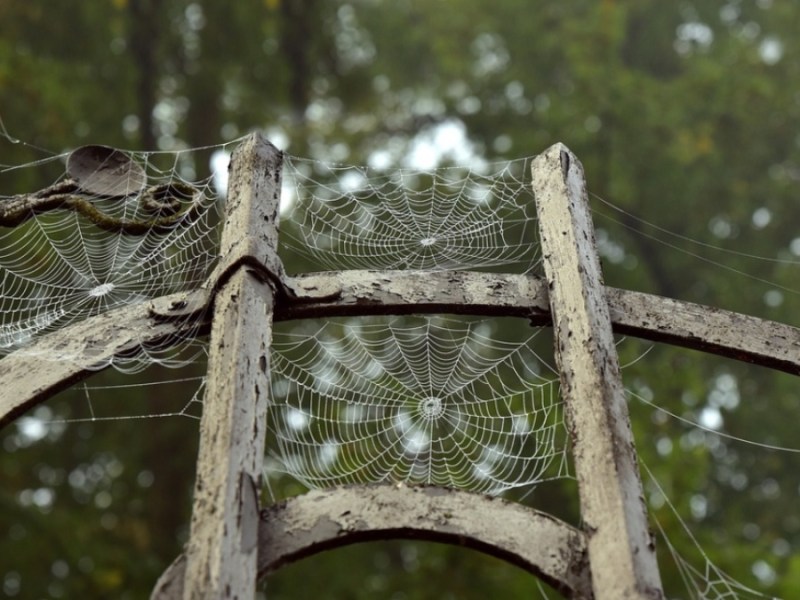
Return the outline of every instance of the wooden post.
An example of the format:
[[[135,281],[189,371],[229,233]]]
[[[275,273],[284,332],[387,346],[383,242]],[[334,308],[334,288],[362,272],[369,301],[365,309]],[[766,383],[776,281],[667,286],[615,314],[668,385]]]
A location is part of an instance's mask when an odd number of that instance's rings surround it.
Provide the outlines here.
[[[660,599],[663,595],[654,547],[648,529],[646,512],[607,302],[605,296],[582,166],[575,156],[562,144],[556,144],[534,160],[532,171],[543,257],[554,327],[556,356],[573,448],[583,524],[586,534],[595,598],[599,600]]]
[[[245,266],[246,261],[274,265],[277,248],[277,220],[281,183],[282,154],[258,134],[253,134],[233,153],[221,250],[223,260],[236,253],[243,262],[221,287],[216,295],[210,340],[208,377],[201,426],[200,445],[183,598],[189,600],[230,598],[251,599],[255,596],[257,556],[258,500],[265,442],[266,412],[270,391],[268,376],[274,302],[274,291],[263,278]]]

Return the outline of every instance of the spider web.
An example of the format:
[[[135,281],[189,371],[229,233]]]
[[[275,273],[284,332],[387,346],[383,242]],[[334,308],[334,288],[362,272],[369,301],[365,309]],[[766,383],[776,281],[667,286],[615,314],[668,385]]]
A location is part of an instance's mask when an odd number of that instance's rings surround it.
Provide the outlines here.
[[[0,227],[0,353],[4,354],[27,346],[37,337],[110,310],[143,302],[154,297],[199,288],[216,260],[218,205],[212,178],[192,178],[194,157],[191,151],[175,153],[129,153],[108,149],[73,168],[83,181],[65,174],[46,190],[14,196],[0,196],[0,207],[7,220]],[[129,368],[139,368],[156,361],[168,364],[175,352],[168,349],[176,340],[168,340],[161,349],[151,348],[140,358],[122,361]],[[74,152],[28,166],[51,169],[60,161],[73,159]],[[19,167],[8,167],[0,172],[10,178]],[[54,204],[41,209],[42,203]]]
[[[494,494],[569,475],[566,453],[566,438],[557,380],[531,346],[536,332],[520,342],[503,341],[487,322],[470,323],[452,319],[420,317],[387,322],[327,322],[311,332],[285,333],[274,338],[272,359],[273,401],[268,418],[268,472],[290,474],[311,489],[339,484],[390,482],[434,484]]]
[[[530,159],[466,167],[441,167],[431,171],[404,169],[380,170],[368,167],[337,165],[295,157],[287,157],[284,179],[284,196],[287,201],[286,222],[282,225],[281,240],[285,256],[304,258],[304,267],[315,270],[370,269],[457,270],[503,269],[529,272],[539,264],[534,201],[530,183]]]
[[[692,599],[701,600],[722,600],[729,599],[746,600],[767,599],[772,597],[746,586],[716,565],[704,550],[689,528],[685,520],[681,517],[673,503],[669,499],[661,485],[646,464],[641,463],[643,472],[647,474],[649,484],[657,491],[658,497],[667,507],[672,516],[679,524],[690,543],[701,557],[699,561],[695,560],[691,561],[684,557],[669,538],[660,519],[651,511],[650,515],[655,523],[660,536],[677,568],[684,586]]]

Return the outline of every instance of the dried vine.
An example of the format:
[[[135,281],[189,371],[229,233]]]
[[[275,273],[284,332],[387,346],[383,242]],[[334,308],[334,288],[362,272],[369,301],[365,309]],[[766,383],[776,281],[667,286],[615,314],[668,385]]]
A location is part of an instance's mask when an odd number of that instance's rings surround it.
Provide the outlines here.
[[[69,179],[35,193],[13,196],[0,202],[0,227],[15,227],[42,213],[60,209],[74,211],[84,217],[103,230],[137,236],[150,232],[165,233],[178,226],[190,224],[201,212],[203,195],[194,187],[183,183],[172,183],[153,186],[144,191],[137,197],[142,209],[154,217],[141,220],[119,218],[108,215],[97,207],[76,181]]]

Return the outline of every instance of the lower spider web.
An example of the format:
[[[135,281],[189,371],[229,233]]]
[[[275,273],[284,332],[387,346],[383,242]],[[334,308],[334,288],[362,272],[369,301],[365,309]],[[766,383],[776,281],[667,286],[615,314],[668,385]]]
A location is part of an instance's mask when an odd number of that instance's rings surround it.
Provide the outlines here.
[[[290,474],[311,489],[349,483],[397,482],[440,485],[493,494],[568,475],[565,430],[556,380],[530,346],[535,334],[519,343],[496,339],[488,322],[466,323],[444,318],[416,318],[377,324],[368,322],[326,323],[312,333],[275,335],[272,358],[273,401],[268,418],[268,472]]]

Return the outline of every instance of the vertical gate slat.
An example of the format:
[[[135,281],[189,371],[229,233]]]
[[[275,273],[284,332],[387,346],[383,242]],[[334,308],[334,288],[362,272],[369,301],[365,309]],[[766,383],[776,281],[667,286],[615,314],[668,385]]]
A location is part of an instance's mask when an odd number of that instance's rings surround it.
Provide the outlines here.
[[[654,599],[663,597],[655,552],[648,530],[647,519],[620,370],[595,242],[582,165],[564,145],[557,143],[533,161],[532,171],[542,250],[554,327],[556,357],[573,448],[583,524],[587,537],[594,592],[597,600]]]
[[[239,598],[249,600],[255,596],[257,551],[258,497],[263,461],[265,434],[265,415],[270,393],[268,378],[274,296],[271,286],[244,266],[240,266],[217,292],[210,338],[208,376],[200,433],[200,445],[183,595],[185,599]],[[221,256],[230,257],[231,253],[269,265],[274,264],[277,246],[277,224],[282,158],[281,152],[255,133],[234,152],[231,163],[226,215],[221,244]]]

